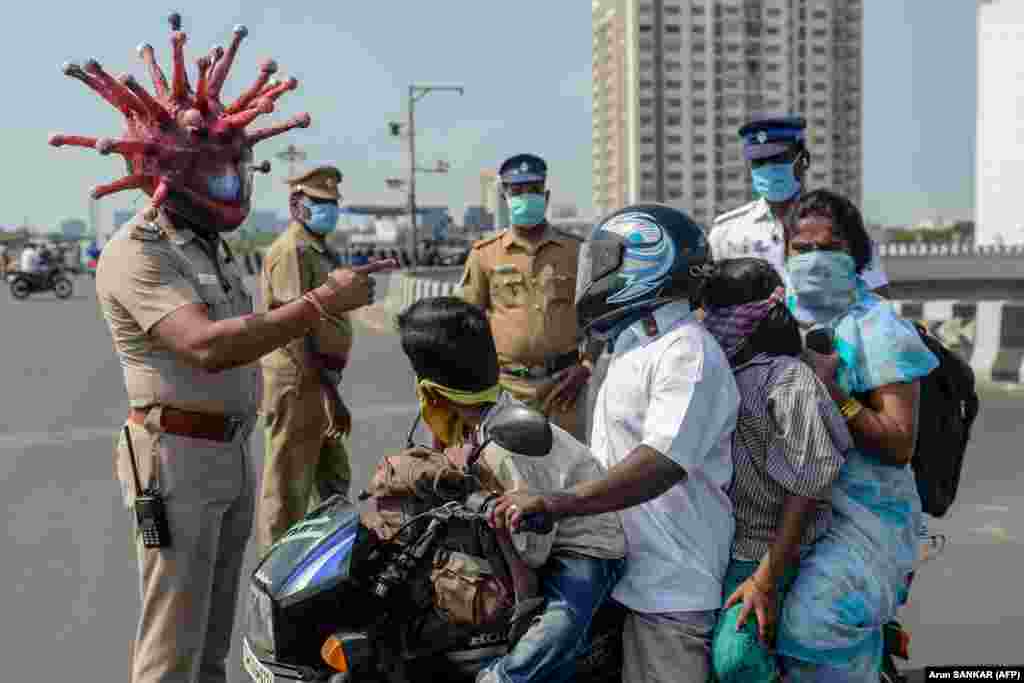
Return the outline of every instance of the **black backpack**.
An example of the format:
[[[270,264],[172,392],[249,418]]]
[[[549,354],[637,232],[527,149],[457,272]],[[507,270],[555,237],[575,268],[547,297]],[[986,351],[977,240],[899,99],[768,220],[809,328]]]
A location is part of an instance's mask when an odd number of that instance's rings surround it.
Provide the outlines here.
[[[948,349],[921,324],[913,322],[923,342],[939,361],[939,366],[919,381],[921,385],[917,440],[912,464],[923,511],[935,517],[942,517],[954,502],[959,483],[964,456],[972,426],[978,414],[979,404],[973,370],[962,358]]]

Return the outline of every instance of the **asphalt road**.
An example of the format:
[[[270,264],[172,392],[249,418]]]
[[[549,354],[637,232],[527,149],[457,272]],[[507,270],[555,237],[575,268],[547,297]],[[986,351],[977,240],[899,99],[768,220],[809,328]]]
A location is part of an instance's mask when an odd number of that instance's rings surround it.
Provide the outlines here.
[[[73,299],[63,302],[44,294],[19,303],[0,290],[0,497],[7,509],[8,531],[0,556],[0,657],[2,681],[118,681],[128,676],[128,645],[134,633],[138,607],[137,578],[130,534],[130,513],[123,508],[112,470],[112,441],[124,418],[126,406],[121,373],[92,292],[92,280],[79,279]],[[1024,563],[1024,514],[1020,419],[1024,393],[986,393],[976,437],[967,458],[959,502],[949,519],[933,525],[951,536],[945,554],[921,570],[903,618],[911,630],[914,667],[932,664],[1024,663],[1021,634],[1024,630],[1024,596],[1018,576]],[[357,488],[364,486],[379,456],[401,445],[415,410],[411,374],[394,337],[360,327],[343,393],[356,417],[352,445]],[[254,470],[262,455],[262,437],[253,439]],[[231,681],[243,681],[236,650]]]

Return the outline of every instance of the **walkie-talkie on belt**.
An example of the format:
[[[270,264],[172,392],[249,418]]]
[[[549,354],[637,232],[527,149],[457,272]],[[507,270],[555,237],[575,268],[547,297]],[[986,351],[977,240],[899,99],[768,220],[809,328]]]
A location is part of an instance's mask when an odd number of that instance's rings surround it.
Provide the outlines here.
[[[170,533],[165,511],[165,504],[160,491],[148,488],[143,489],[138,474],[132,439],[128,425],[124,425],[124,430],[131,463],[135,487],[135,498],[134,507],[139,531],[142,535],[143,545],[147,548],[162,548],[171,546]]]

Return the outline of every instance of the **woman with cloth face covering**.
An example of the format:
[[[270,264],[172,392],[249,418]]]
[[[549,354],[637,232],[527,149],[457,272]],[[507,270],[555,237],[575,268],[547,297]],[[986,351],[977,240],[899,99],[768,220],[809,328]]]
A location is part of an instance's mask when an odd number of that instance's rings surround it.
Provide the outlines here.
[[[717,683],[776,681],[780,675],[773,650],[776,614],[794,579],[801,558],[828,529],[830,490],[852,445],[850,433],[823,383],[799,357],[802,346],[797,324],[785,306],[782,280],[768,260],[741,258],[719,262],[703,288],[704,325],[721,345],[734,371],[741,399],[732,448],[735,475],[728,493],[735,510],[735,531],[730,561],[723,584],[724,605],[715,628],[712,646],[712,666]]]
[[[920,387],[918,380],[939,365],[911,324],[899,317],[887,301],[869,292],[859,275],[870,257],[870,244],[859,210],[847,199],[824,189],[804,195],[797,206],[795,230],[788,240],[786,269],[790,288],[786,303],[799,321],[826,329],[832,337],[834,353],[825,355],[806,349],[804,357],[825,385],[847,423],[854,443],[832,491],[832,521],[828,532],[804,560],[781,612],[777,646],[791,681],[877,681],[882,660],[884,624],[894,617],[907,595],[906,578],[915,564],[921,509],[910,461],[915,447]]]

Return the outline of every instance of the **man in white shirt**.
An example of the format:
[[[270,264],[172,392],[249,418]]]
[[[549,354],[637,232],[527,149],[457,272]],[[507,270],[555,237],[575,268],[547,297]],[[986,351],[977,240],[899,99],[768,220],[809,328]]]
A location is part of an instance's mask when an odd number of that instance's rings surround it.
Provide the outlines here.
[[[739,135],[744,140],[744,155],[748,162],[755,192],[760,198],[714,218],[710,239],[713,259],[717,261],[741,257],[754,257],[769,261],[785,281],[785,249],[786,225],[804,187],[811,160],[810,154],[805,145],[805,118],[797,116],[776,116],[753,119],[740,128]],[[883,296],[888,296],[888,283],[877,246],[873,244],[872,259],[861,275],[870,289]]]
[[[39,260],[38,253],[34,245],[29,242],[23,249],[20,255],[19,268],[22,272],[31,273],[37,272],[39,268]]]
[[[602,222],[581,249],[577,291],[577,311],[582,329],[609,340],[612,355],[606,377],[596,401],[591,440],[593,454],[609,468],[607,477],[558,492],[517,492],[504,495],[495,513],[494,524],[516,528],[525,516],[557,519],[621,510],[628,548],[626,571],[612,595],[629,609],[624,635],[623,682],[706,682],[709,672],[710,639],[722,598],[722,587],[735,525],[727,489],[733,474],[730,445],[738,411],[739,394],[725,354],[693,314],[689,301],[703,277],[709,247],[702,230],[683,213],[665,206],[641,205],[623,209]]]

